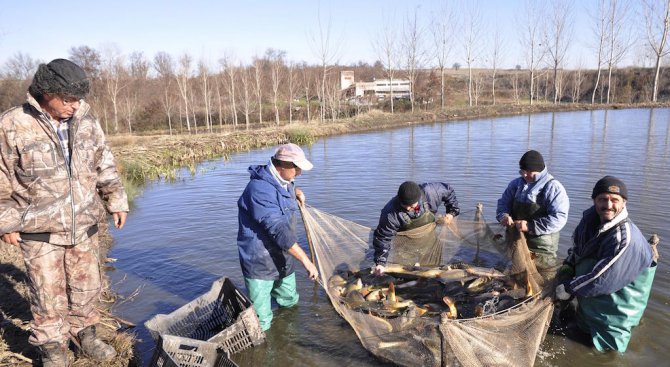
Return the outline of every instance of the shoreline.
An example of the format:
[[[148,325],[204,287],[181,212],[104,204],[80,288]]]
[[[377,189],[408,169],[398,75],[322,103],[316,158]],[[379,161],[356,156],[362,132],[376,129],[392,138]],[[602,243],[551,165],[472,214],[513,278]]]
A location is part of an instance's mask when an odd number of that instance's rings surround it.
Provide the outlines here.
[[[381,130],[400,127],[454,121],[514,116],[541,113],[648,108],[670,108],[670,102],[651,104],[559,104],[513,105],[505,104],[490,106],[452,108],[439,111],[421,111],[413,113],[400,113],[392,114],[375,110],[350,118],[335,120],[287,123],[256,126],[247,130],[242,124],[235,128],[227,125],[221,132],[177,135],[109,135],[108,140],[122,174],[132,190],[132,186],[157,179],[174,179],[177,170],[186,167],[195,173],[195,166],[202,161],[223,157],[237,152],[273,146],[289,142],[301,145],[310,144],[322,137]],[[129,192],[130,198],[134,194]]]

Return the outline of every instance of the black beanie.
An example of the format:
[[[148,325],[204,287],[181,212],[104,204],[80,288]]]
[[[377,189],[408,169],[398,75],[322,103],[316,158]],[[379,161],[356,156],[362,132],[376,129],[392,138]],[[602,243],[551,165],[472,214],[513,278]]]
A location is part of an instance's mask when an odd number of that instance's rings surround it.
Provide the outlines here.
[[[592,199],[594,199],[600,194],[604,193],[617,194],[621,196],[625,199],[628,200],[627,188],[625,184],[619,179],[613,176],[606,176],[597,181],[593,189],[592,195]]]
[[[83,98],[88,94],[90,87],[90,83],[83,69],[71,61],[64,59],[56,59],[46,64],[40,64],[35,74],[32,82],[28,90],[33,97],[38,98],[46,93]]]
[[[399,200],[401,205],[408,206],[413,204],[419,202],[422,194],[420,187],[416,183],[412,181],[406,181],[400,185],[397,196]]]
[[[519,162],[520,169],[528,171],[537,172],[542,172],[545,168],[545,164],[542,155],[538,152],[534,150],[529,150],[522,156]]]

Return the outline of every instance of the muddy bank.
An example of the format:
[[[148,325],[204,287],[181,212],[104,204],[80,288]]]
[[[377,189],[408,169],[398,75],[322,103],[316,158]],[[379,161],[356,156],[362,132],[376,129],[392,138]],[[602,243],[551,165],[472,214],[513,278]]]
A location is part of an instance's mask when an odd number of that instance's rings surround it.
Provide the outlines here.
[[[0,243],[0,331],[2,338],[0,342],[0,366],[33,366],[33,360],[39,360],[37,350],[28,343],[29,332],[29,322],[32,318],[30,310],[28,281],[23,260],[19,248],[2,243]],[[108,277],[103,277],[103,290],[98,307],[101,312],[101,322],[98,326],[98,332],[102,339],[109,341],[119,353],[115,361],[103,364],[104,366],[115,367],[133,365],[134,357],[133,351],[134,335],[130,332],[123,330],[128,326],[112,316],[111,308],[119,299],[111,290]],[[108,251],[112,244],[112,239],[106,225],[102,224],[100,232],[100,239],[101,249],[100,254],[101,264],[106,263]],[[82,356],[76,355],[76,360],[73,366],[100,366],[99,362],[92,361]]]

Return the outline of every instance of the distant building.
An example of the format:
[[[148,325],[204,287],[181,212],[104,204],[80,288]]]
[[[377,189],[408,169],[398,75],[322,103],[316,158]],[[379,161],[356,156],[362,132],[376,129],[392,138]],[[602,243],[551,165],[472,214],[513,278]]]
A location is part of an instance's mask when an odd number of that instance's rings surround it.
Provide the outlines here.
[[[341,71],[341,88],[343,92],[347,97],[352,98],[374,95],[377,99],[384,99],[390,97],[392,91],[394,98],[410,98],[411,92],[411,85],[409,79],[393,79],[392,84],[389,79],[381,79],[370,82],[354,82],[354,71]]]
[[[341,90],[347,89],[348,88],[352,85],[354,84],[354,71],[342,71],[341,74]]]

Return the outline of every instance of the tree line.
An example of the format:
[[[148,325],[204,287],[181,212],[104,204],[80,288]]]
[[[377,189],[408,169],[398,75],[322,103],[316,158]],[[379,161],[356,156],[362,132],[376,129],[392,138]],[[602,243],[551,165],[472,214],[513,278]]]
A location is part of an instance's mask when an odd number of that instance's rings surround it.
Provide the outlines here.
[[[476,2],[465,2],[462,7],[445,7],[422,23],[417,10],[404,16],[401,22],[389,20],[370,43],[378,59],[372,64],[362,61],[352,65],[342,65],[337,62],[340,46],[333,41],[330,27],[321,25],[311,40],[318,63],[289,61],[286,52],[271,48],[248,61],[227,53],[214,63],[184,53],[176,56],[162,51],[150,56],[137,51],[126,55],[114,45],[98,49],[83,45],[70,48],[66,56],[83,67],[92,80],[92,91],[87,100],[94,108],[107,133],[165,132],[170,134],[210,132],[233,128],[250,128],[259,125],[332,120],[349,117],[374,109],[389,111],[439,110],[451,107],[527,103],[623,103],[656,102],[670,96],[670,77],[664,74],[663,59],[669,52],[667,41],[670,24],[670,0],[643,0],[640,4],[618,0],[599,0],[591,19],[590,37],[596,68],[564,67],[576,34],[571,20],[576,10],[574,2],[562,0],[527,1],[516,22],[518,35],[503,34],[496,26],[485,25]],[[40,61],[25,53],[17,53],[0,67],[0,106],[3,110],[23,102],[27,88]],[[381,100],[372,95],[355,98],[340,89],[340,71],[353,70],[357,81],[406,79],[410,81],[411,91],[409,100],[390,98]],[[651,67],[618,67],[634,50],[645,52],[654,63]],[[514,55],[520,61],[513,70],[500,68],[511,41],[518,42],[524,55]]]

